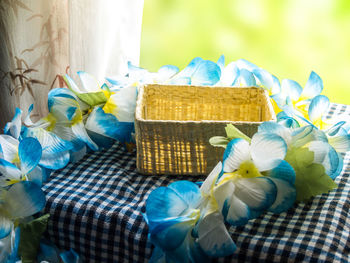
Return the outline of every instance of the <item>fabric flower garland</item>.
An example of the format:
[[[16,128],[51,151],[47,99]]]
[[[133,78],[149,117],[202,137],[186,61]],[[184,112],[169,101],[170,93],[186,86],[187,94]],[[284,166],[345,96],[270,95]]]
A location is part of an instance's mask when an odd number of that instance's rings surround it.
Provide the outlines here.
[[[146,210],[144,217],[149,227],[149,239],[155,247],[150,262],[206,262],[213,258],[227,256],[237,249],[224,224],[239,226],[267,211],[278,213],[286,211],[296,202],[307,200],[313,196],[327,192],[337,186],[332,180],[341,173],[343,165],[343,154],[350,150],[350,125],[342,118],[331,121],[324,118],[329,106],[329,99],[321,94],[323,87],[322,80],[315,72],[311,73],[304,89],[294,80],[282,80],[281,85],[277,78],[265,70],[243,59],[225,65],[225,59],[222,55],[216,63],[196,57],[181,72],[176,66],[166,65],[154,73],[128,63],[128,73],[124,76],[106,77],[106,83],[100,83],[86,72],[77,72],[81,85],[77,85],[69,75],[64,76],[67,88],[52,89],[48,95],[49,115],[34,123],[30,117],[33,105],[28,110],[27,116],[23,116],[22,111],[17,108],[13,120],[7,124],[0,138],[0,261],[14,262],[23,255],[19,249],[21,224],[31,223],[34,215],[41,211],[45,204],[45,196],[40,186],[48,179],[52,171],[63,168],[70,162],[78,162],[87,152],[110,147],[116,139],[128,147],[133,144],[134,128],[134,116],[138,85],[154,83],[160,84],[257,87],[265,88],[273,100],[278,122],[263,122],[256,133],[250,138],[231,125],[226,126],[227,137],[213,137],[210,141],[213,146],[226,148],[222,159],[201,185],[186,181],[175,182],[166,187],[160,187],[151,192],[146,202]],[[37,243],[40,261],[61,262],[79,262],[79,257],[73,250],[62,252],[49,242]]]

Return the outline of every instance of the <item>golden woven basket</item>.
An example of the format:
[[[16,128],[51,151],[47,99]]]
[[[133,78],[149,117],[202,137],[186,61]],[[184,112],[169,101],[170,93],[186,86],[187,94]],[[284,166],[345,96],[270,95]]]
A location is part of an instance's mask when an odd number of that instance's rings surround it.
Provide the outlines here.
[[[140,88],[137,102],[135,127],[137,151],[137,167],[140,173],[147,174],[173,174],[180,175],[184,174],[193,175],[208,174],[212,169],[222,158],[223,148],[214,147],[209,144],[209,139],[214,136],[225,136],[225,127],[230,122],[248,136],[253,136],[261,122],[276,119],[269,97],[265,90],[253,87],[249,88],[186,86],[162,85],[151,84]]]

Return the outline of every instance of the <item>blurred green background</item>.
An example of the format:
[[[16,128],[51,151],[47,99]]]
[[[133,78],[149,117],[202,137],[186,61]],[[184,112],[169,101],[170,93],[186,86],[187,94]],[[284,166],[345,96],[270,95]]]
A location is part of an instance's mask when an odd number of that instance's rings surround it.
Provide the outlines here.
[[[280,80],[287,78],[295,80],[304,86],[312,69],[319,74],[324,82],[324,94],[328,96],[332,102],[350,104],[349,80],[350,74],[350,0],[344,0],[219,0],[215,1],[191,0],[145,0],[144,5],[143,21],[141,43],[141,55],[140,66],[154,72],[164,64],[173,64],[182,69],[196,56],[215,61],[224,53],[227,63],[242,58],[246,59],[276,75]]]

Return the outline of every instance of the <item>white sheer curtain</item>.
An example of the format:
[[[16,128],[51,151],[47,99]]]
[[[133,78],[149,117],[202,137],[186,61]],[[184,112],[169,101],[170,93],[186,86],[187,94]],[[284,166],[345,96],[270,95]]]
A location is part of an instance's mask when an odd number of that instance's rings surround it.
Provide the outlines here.
[[[67,70],[72,77],[76,79],[76,71],[82,70],[87,71],[101,80],[106,76],[120,74],[126,72],[126,65],[129,60],[138,66],[139,58],[143,0],[0,0],[0,91],[0,128],[12,118],[16,106],[26,111],[30,104],[34,103],[34,115],[38,118],[47,114],[47,94],[50,89],[60,85],[59,74],[64,74]]]

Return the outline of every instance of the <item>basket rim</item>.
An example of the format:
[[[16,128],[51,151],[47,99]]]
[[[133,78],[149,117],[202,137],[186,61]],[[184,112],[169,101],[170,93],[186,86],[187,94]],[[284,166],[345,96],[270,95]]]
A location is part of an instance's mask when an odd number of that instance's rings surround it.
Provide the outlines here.
[[[159,84],[146,84],[140,86],[136,103],[135,116],[135,122],[142,122],[151,124],[153,123],[158,124],[167,123],[200,124],[220,123],[225,124],[230,124],[228,123],[241,125],[252,124],[259,125],[265,121],[251,122],[253,121],[242,121],[220,120],[202,120],[198,121],[192,120],[182,120],[184,121],[176,120],[162,120],[146,119],[142,117],[142,106],[144,95],[145,89],[149,86],[164,86],[189,87],[187,88],[194,87],[200,87],[214,89],[220,88],[221,89],[255,89],[262,90],[267,99],[267,107],[271,113],[272,117],[270,121],[276,121],[277,119],[276,114],[274,110],[269,96],[267,90],[260,87],[253,86],[249,87],[219,86],[206,86],[184,85]]]

